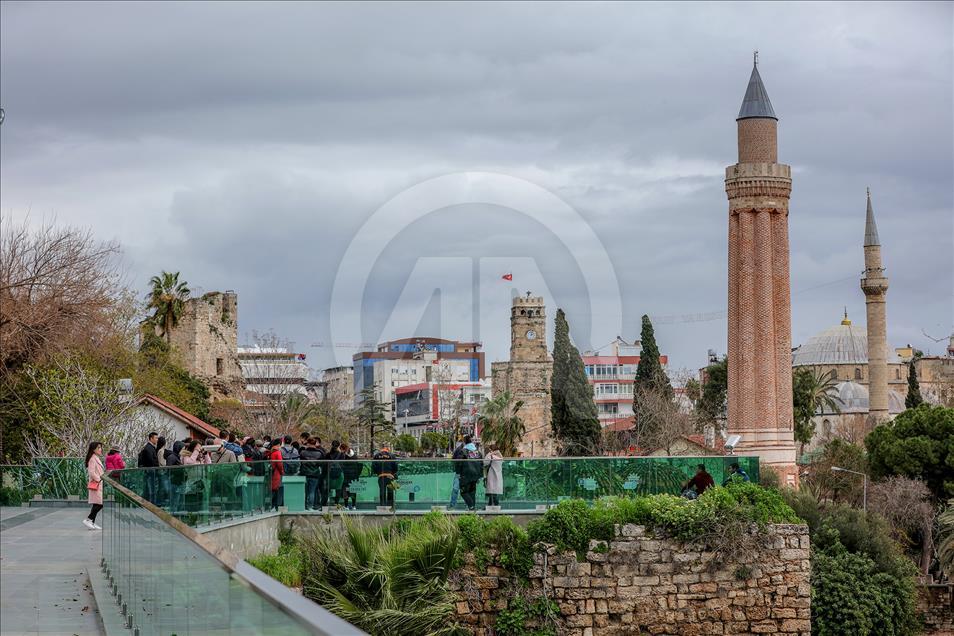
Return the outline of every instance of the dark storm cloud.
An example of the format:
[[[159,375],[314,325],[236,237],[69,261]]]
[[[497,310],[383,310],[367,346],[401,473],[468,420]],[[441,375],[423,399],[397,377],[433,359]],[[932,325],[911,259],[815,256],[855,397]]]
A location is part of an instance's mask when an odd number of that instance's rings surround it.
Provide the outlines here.
[[[350,239],[375,210],[410,186],[447,173],[484,170],[520,177],[556,194],[581,214],[607,249],[621,286],[624,336],[635,336],[642,312],[660,316],[656,335],[677,366],[700,366],[708,348],[725,349],[725,321],[678,318],[725,308],[726,210],[723,169],[735,159],[735,118],[750,70],[751,48],[761,48],[762,74],[780,120],[780,159],[795,169],[791,218],[794,342],[838,321],[843,305],[863,323],[863,297],[859,290],[865,185],[872,187],[889,277],[889,340],[939,350],[920,330],[939,336],[952,331],[954,205],[952,4],[492,4],[4,3],[0,7],[0,100],[8,115],[2,129],[0,206],[5,214],[49,213],[123,242],[133,279],[143,281],[160,268],[181,270],[193,287],[239,291],[241,334],[273,328],[299,345],[331,340],[328,312],[333,281]],[[417,256],[534,256],[558,301],[571,309],[577,341],[589,338],[581,273],[547,228],[520,215],[465,205],[415,222],[382,253],[363,298],[364,324],[380,330]],[[507,342],[485,342],[491,358],[506,357]],[[309,359],[315,367],[332,361],[325,348]],[[462,290],[443,290],[458,303],[470,302]]]

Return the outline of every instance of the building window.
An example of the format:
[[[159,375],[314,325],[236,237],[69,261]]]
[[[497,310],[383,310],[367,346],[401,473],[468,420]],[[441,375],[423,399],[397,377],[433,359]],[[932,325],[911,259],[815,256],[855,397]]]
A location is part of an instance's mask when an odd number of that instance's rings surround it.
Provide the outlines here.
[[[221,377],[224,373],[224,362],[223,358],[216,358],[216,375]]]
[[[861,380],[862,378],[862,373],[860,368],[855,368],[854,372],[854,376],[855,380]]]
[[[825,439],[830,439],[832,432],[832,426],[830,420],[826,418],[822,423],[822,434]]]
[[[900,369],[896,368],[895,371],[896,380],[900,380],[901,378],[901,374]]]

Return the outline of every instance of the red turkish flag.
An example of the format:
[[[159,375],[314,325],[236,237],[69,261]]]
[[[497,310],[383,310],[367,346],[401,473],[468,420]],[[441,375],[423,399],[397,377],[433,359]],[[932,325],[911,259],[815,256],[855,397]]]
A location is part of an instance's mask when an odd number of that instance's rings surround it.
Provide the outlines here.
[[[502,276],[502,278],[503,280],[512,281],[513,279],[512,273],[508,273]]]

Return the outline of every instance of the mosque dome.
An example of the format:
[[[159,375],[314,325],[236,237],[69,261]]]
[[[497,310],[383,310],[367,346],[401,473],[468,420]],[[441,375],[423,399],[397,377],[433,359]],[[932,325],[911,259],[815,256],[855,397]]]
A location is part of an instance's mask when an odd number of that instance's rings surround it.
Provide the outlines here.
[[[811,337],[793,352],[793,366],[815,366],[845,364],[867,365],[868,359],[867,351],[868,347],[866,331],[864,327],[853,325],[847,317],[838,325],[827,329]],[[890,364],[898,361],[897,355],[889,349],[886,353],[886,359]]]
[[[839,414],[865,413],[869,413],[869,392],[867,387],[852,381],[844,381],[835,385],[834,397],[839,406]],[[888,390],[889,413],[893,415],[900,413],[905,410],[904,397],[896,391]],[[835,415],[826,411],[819,415]]]

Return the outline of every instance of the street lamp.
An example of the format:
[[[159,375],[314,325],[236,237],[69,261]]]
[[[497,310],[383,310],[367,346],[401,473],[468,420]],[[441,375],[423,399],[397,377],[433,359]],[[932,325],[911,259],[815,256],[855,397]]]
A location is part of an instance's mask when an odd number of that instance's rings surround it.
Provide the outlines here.
[[[861,475],[863,478],[863,509],[866,513],[867,489],[867,483],[868,477],[866,473],[861,472],[848,469],[841,467],[836,466],[832,466],[831,469],[832,472],[842,472],[849,473],[857,475]]]

